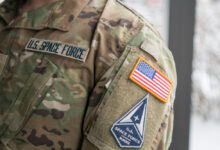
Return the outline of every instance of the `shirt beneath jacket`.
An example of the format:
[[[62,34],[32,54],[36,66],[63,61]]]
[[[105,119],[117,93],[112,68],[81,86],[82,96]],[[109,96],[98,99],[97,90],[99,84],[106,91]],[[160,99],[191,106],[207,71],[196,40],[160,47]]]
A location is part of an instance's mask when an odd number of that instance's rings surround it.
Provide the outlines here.
[[[115,0],[61,0],[21,14],[19,10],[19,1],[7,0],[0,5],[0,150],[114,150],[136,148],[147,150],[155,149],[162,150],[168,149],[171,141],[173,122],[173,108],[176,86],[176,74],[174,61],[171,53],[157,31],[150,23],[137,13],[119,1]],[[136,71],[140,71],[144,74],[142,78],[137,78]],[[155,75],[161,74],[161,80],[153,81]],[[152,77],[152,81],[141,81],[146,77]],[[166,87],[166,83],[171,86]]]

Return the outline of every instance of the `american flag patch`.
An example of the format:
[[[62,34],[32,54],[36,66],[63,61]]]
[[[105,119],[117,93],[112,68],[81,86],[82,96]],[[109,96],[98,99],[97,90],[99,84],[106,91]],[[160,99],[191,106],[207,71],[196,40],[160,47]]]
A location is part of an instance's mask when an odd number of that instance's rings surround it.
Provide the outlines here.
[[[172,85],[172,82],[160,72],[144,59],[145,58],[140,57],[133,70],[129,77],[131,80],[143,88],[156,97],[160,100],[165,103],[167,102],[169,97]]]

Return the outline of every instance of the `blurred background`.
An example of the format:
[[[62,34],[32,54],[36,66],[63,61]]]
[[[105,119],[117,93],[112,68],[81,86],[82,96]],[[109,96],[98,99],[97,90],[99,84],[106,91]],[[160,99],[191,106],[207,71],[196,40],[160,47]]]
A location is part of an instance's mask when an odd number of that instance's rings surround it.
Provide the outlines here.
[[[220,55],[219,51],[220,45],[220,0],[120,0],[128,5],[147,18],[150,22],[156,26],[169,46],[174,55],[176,62],[178,77],[178,83],[175,106],[174,110],[175,114],[173,141],[170,150],[220,150],[220,70],[218,65],[220,65]],[[0,0],[1,3],[4,0]]]
[[[174,55],[176,61],[178,77],[178,85],[174,111],[175,111],[174,131],[173,140],[170,150],[220,150],[220,71],[219,67],[220,63],[220,55],[219,51],[220,45],[220,19],[217,18],[220,16],[220,0],[150,0],[124,0],[122,1],[140,13],[158,28]]]

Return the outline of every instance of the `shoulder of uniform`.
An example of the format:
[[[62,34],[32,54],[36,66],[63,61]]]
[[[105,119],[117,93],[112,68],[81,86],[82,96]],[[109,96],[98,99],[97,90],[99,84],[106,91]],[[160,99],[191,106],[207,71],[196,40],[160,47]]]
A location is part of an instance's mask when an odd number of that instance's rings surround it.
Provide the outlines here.
[[[115,4],[120,6],[120,8],[119,15],[122,16],[126,17],[135,27],[135,31],[134,38],[137,37],[138,37],[138,41],[136,38],[135,40],[139,43],[136,43],[136,46],[140,46],[140,42],[144,42],[143,41],[147,34],[149,35],[150,34],[157,38],[159,40],[163,41],[163,39],[158,31],[154,25],[150,23],[147,19],[137,12],[137,11],[130,7],[125,3],[121,0],[112,0],[116,2],[117,3]],[[140,36],[141,35],[144,37],[140,38]],[[115,8],[119,8],[119,7],[116,6]],[[133,42],[132,44],[134,44]]]
[[[175,86],[176,84],[176,71],[175,64],[173,56],[166,43],[158,31],[156,27],[152,24],[145,18],[137,12],[119,0],[116,0],[118,4],[124,7],[123,11],[127,12],[133,20],[138,20],[139,25],[140,29],[139,27],[136,32],[127,44],[128,45],[135,47],[151,55],[162,68],[166,71],[168,76],[174,83]]]
[[[162,41],[164,41],[163,40],[156,28],[145,18],[140,14],[133,9],[126,5],[126,4],[119,0],[109,0],[106,4],[105,8],[102,13],[100,21],[101,25],[105,25],[105,28],[107,32],[106,34],[110,34],[113,35],[127,44],[132,44],[132,46],[141,46],[141,44],[146,38],[148,34],[152,35],[158,39]]]
[[[161,38],[160,34],[157,30],[154,25],[149,22],[144,16],[139,13],[134,9],[130,7],[125,3],[121,0],[116,0],[117,3],[123,7],[125,8],[121,11],[126,11],[131,13],[132,17],[133,17],[139,20],[140,23],[144,26],[145,26],[150,30],[151,30]]]
[[[157,29],[146,19],[141,15],[131,8],[119,0],[108,0],[108,1],[102,15],[101,19],[101,28],[104,24],[107,29],[103,28],[103,34],[106,34],[106,36],[110,36],[114,39],[120,40],[121,42],[128,46],[134,47],[138,49],[139,55],[145,55],[146,53],[151,55],[156,61],[165,71],[171,79],[175,80],[175,65],[174,60],[172,54],[168,48],[167,48],[166,44]]]

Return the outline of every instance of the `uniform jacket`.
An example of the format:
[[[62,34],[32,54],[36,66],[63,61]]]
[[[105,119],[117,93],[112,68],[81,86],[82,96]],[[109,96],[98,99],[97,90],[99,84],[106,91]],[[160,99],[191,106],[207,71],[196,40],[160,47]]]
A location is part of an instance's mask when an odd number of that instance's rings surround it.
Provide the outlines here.
[[[117,0],[61,0],[24,13],[19,12],[20,5],[19,1],[7,0],[0,5],[0,150],[116,150],[122,149],[110,130],[114,123],[140,101],[144,96],[149,95],[143,145],[138,149],[145,150],[166,150],[170,146],[173,124],[173,108],[176,86],[176,72],[173,57],[157,30],[149,22],[136,12]],[[144,58],[173,83],[167,103],[162,102],[154,95],[130,80],[129,76],[140,57]]]

